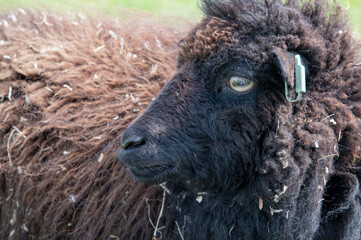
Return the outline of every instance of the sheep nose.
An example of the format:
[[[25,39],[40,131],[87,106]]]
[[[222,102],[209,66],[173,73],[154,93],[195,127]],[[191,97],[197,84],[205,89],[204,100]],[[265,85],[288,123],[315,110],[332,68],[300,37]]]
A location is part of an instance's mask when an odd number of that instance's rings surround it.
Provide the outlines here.
[[[121,146],[123,150],[128,150],[138,148],[144,145],[145,145],[146,142],[144,137],[139,135],[127,136],[124,133],[121,137]]]

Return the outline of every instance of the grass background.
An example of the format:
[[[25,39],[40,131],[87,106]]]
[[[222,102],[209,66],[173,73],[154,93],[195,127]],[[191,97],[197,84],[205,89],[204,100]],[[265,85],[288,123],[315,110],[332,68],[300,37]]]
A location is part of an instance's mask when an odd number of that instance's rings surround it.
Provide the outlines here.
[[[78,11],[87,12],[92,11],[103,12],[112,16],[118,16],[121,8],[134,8],[151,12],[156,15],[165,16],[185,17],[191,21],[197,21],[201,18],[202,14],[197,5],[199,0],[0,0],[0,8],[23,7],[28,7],[41,8],[46,7],[50,9],[65,11]],[[353,27],[359,37],[361,36],[361,0],[339,0],[345,8],[349,5],[348,9]]]

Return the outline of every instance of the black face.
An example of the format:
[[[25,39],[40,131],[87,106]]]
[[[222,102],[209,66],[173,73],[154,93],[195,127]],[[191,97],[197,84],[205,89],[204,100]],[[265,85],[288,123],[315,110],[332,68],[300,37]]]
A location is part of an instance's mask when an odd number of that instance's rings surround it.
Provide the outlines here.
[[[151,183],[158,183],[177,178],[194,183],[204,188],[211,188],[235,182],[239,183],[245,181],[253,170],[253,166],[259,155],[256,151],[264,130],[265,122],[269,120],[270,116],[263,116],[263,109],[259,108],[260,102],[264,101],[273,86],[269,80],[270,76],[260,74],[243,61],[239,59],[234,59],[221,64],[216,63],[209,67],[202,65],[181,67],[176,75],[166,85],[159,95],[152,103],[143,114],[138,117],[127,129],[121,137],[122,149],[119,154],[119,159],[125,163],[135,180]],[[266,108],[273,107],[266,104],[261,104]]]

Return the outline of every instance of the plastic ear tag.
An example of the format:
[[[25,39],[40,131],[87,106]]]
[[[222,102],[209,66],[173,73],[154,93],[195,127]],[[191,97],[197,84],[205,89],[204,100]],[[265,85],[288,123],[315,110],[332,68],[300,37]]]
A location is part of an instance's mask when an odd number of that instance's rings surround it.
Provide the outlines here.
[[[307,93],[306,92],[306,79],[305,68],[302,64],[300,55],[296,55],[295,58],[295,90],[297,94],[297,98],[295,100],[291,100],[289,96],[288,85],[286,79],[285,82],[285,92],[286,98],[289,102],[294,103],[295,103],[299,102],[302,98],[303,94]]]

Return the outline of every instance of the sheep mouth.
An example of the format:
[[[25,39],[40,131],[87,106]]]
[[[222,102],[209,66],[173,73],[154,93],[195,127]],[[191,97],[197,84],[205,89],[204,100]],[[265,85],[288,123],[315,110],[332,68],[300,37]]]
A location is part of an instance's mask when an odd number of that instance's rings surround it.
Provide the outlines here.
[[[137,181],[153,184],[156,184],[161,183],[167,180],[171,174],[173,167],[166,165],[156,165],[152,166],[128,166],[128,168],[133,178]]]

